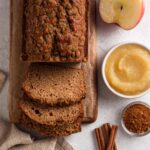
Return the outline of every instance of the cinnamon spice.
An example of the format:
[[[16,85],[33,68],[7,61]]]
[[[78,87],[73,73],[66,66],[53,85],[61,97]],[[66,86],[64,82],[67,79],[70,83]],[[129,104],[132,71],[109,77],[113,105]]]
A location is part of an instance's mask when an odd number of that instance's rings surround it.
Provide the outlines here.
[[[112,150],[115,142],[115,139],[118,127],[114,125],[113,125],[111,129],[109,141],[107,146],[107,150]]]
[[[117,126],[113,126],[111,127],[109,123],[105,123],[107,124],[103,124],[100,128],[96,128],[95,131],[98,145],[99,149],[100,150],[108,150],[106,149],[111,150],[117,150],[116,144],[115,143],[115,139],[117,130]]]
[[[150,130],[150,109],[144,105],[140,104],[137,104],[133,105],[128,108],[127,109],[124,114],[123,119],[124,123],[126,127],[130,132],[137,133],[143,133],[149,130]]]
[[[110,135],[111,129],[111,127],[109,123],[107,123],[103,125],[104,130],[106,134],[107,140],[108,141],[110,139],[108,139]],[[112,150],[117,150],[117,147],[115,142],[114,140],[114,145]],[[108,145],[108,142],[105,144]]]
[[[100,137],[99,132],[97,127],[95,130],[95,132],[96,136],[98,145],[99,150],[102,150],[102,147]]]
[[[100,137],[101,140],[102,150],[105,150],[105,142],[103,133],[102,128],[100,128],[98,129]]]

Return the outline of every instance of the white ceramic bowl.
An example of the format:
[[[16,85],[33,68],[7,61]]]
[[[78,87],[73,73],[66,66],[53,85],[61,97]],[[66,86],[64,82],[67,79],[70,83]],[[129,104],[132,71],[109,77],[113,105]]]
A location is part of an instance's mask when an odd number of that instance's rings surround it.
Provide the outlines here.
[[[109,57],[114,50],[119,47],[123,45],[130,44],[136,44],[141,46],[145,48],[149,51],[150,51],[150,49],[142,44],[134,42],[125,42],[123,43],[117,44],[117,45],[110,49],[110,50],[106,55],[103,61],[102,68],[102,76],[106,85],[109,89],[111,91],[116,95],[120,97],[131,99],[131,98],[135,98],[140,97],[144,95],[149,92],[150,92],[150,88],[143,92],[139,94],[133,95],[127,95],[120,93],[117,91],[112,87],[111,86],[108,81],[106,77],[105,71],[106,63]]]
[[[122,114],[121,123],[122,127],[126,133],[132,136],[134,136],[139,137],[144,136],[150,133],[150,130],[146,132],[142,133],[134,133],[129,131],[126,127],[123,120],[124,115],[127,109],[132,106],[136,104],[140,104],[145,106],[149,108],[150,110],[150,105],[144,102],[138,101],[134,102],[133,102],[129,104],[123,109]]]

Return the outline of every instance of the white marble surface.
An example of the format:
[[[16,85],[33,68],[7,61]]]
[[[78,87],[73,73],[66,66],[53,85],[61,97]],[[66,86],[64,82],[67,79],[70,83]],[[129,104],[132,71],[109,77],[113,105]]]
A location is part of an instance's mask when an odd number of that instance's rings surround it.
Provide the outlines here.
[[[75,134],[71,136],[66,138],[73,145],[76,150],[97,150],[97,145],[94,132],[93,133],[94,128],[98,127],[104,123],[108,122],[119,125],[119,131],[117,137],[117,144],[119,150],[150,150],[150,135],[143,137],[137,138],[128,136],[122,129],[120,124],[120,120],[121,110],[129,103],[133,101],[139,100],[144,101],[150,104],[150,93],[140,98],[132,100],[128,100],[120,98],[114,95],[108,90],[103,81],[101,77],[101,63],[103,58],[109,49],[114,45],[120,42],[129,41],[133,41],[140,42],[144,44],[150,48],[150,0],[145,0],[145,4],[146,8],[145,14],[142,20],[138,26],[134,29],[130,31],[125,31],[118,27],[114,25],[108,25],[103,22],[97,14],[97,42],[98,64],[98,75],[99,83],[98,81],[99,87],[99,100],[98,98],[99,103],[98,108],[99,108],[98,117],[96,122],[92,124],[84,125],[81,133]],[[9,0],[0,0],[0,69],[2,69],[6,72],[9,72],[8,68],[9,52],[8,54],[9,42]],[[8,119],[7,98],[8,92],[8,81],[7,81],[4,88],[0,94],[0,116],[3,118]]]

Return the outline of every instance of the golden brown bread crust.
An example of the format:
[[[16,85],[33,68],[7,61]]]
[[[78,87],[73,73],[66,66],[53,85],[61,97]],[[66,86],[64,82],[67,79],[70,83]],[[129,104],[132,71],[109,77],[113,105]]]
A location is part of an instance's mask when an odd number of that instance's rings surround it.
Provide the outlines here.
[[[88,0],[50,0],[52,1],[44,0],[26,0],[24,3],[24,37],[23,54],[22,59],[28,61],[36,61],[59,62],[80,62],[84,60],[87,55],[87,45],[88,21]]]
[[[67,126],[57,126],[51,127],[47,125],[42,125],[32,120],[24,114],[22,113],[19,123],[22,127],[26,128],[32,132],[33,131],[39,134],[39,135],[46,136],[59,137],[63,136],[67,136],[74,133],[82,131],[81,130],[81,120],[79,120],[75,123],[66,125]]]

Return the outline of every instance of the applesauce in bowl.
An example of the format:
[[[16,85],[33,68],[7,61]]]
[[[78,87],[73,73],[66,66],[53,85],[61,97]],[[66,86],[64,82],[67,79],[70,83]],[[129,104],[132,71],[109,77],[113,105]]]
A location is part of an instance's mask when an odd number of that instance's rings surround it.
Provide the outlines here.
[[[144,94],[150,90],[150,50],[144,46],[140,44],[136,43],[125,43],[116,46],[110,50],[108,54],[106,56],[103,63],[102,70],[103,77],[106,84],[111,91],[119,96],[127,98],[131,98],[138,97]]]

